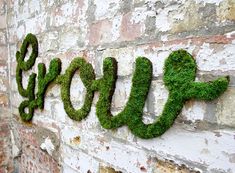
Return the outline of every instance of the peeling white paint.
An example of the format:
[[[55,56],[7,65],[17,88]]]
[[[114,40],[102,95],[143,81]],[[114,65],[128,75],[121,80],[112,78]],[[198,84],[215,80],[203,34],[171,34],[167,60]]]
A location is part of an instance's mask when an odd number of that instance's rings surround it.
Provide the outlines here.
[[[134,12],[132,13],[131,22],[136,24],[139,23],[143,23],[145,21],[147,14],[147,8],[145,7],[138,7],[140,8],[136,8]]]
[[[182,125],[176,125],[176,124],[159,138],[157,138],[150,140],[137,139],[137,144],[149,150],[154,151],[164,158],[173,159],[176,163],[181,161],[178,159],[186,160],[192,163],[208,167],[208,172],[213,172],[213,169],[225,170],[229,170],[234,173],[235,171],[234,163],[230,162],[228,156],[222,153],[235,153],[234,140],[234,131],[223,131],[221,130],[209,132],[210,131],[193,131],[183,130]],[[209,152],[202,152],[206,149]],[[221,134],[219,138],[217,134]]]
[[[235,36],[235,31],[233,31],[225,34],[227,38],[231,38],[234,34]]]
[[[4,83],[3,79],[0,78],[0,91],[6,92],[7,90],[7,88]]]
[[[120,29],[119,29],[121,25],[122,20],[122,16],[116,16],[112,21],[112,31],[111,29],[112,36],[112,41],[116,41],[120,36]]]
[[[196,102],[193,102],[193,105],[187,106],[189,107],[184,106],[182,110],[182,113],[181,114],[186,118],[184,119],[189,120],[193,122],[194,122],[198,120],[203,120],[204,116],[206,112],[206,104],[204,102],[200,101]]]
[[[63,5],[62,4],[61,8],[63,16],[72,16],[74,7],[74,5],[70,3],[67,3]]]
[[[161,41],[168,41],[168,35],[161,35]]]
[[[225,71],[234,70],[235,68],[235,57],[234,59],[235,53],[235,46],[234,44],[230,44],[223,46],[223,49],[216,51],[215,49],[211,48],[210,44],[206,43],[204,43],[201,47],[201,48],[197,54],[196,59],[198,67],[199,70],[204,71],[213,71],[211,70]]]
[[[20,25],[17,30],[17,35],[18,39],[22,39],[22,38],[25,33],[25,29],[23,25]]]
[[[119,4],[117,0],[101,0],[103,1],[98,0],[94,0],[94,3],[96,7],[95,14],[96,19],[101,20],[99,19],[109,18],[115,15],[116,12],[118,11],[120,3]]]
[[[99,169],[99,161],[98,161],[91,156],[80,151],[78,150],[72,149],[68,146],[63,144],[61,146],[62,154],[61,152],[62,157],[62,161],[65,165],[63,166],[64,170],[64,173],[69,173],[71,172],[67,170],[70,169],[65,167],[68,166],[74,170],[74,173],[77,172],[85,173],[86,172],[89,170],[94,173],[99,172],[98,167]],[[75,156],[76,157],[71,157],[71,156]]]
[[[44,60],[48,66],[48,57],[52,57],[72,50],[76,50],[73,55],[80,55],[79,50],[84,50],[81,56],[85,55],[92,63],[97,75],[102,75],[102,66],[104,57],[110,56],[115,58],[118,62],[118,78],[112,102],[112,108],[111,112],[115,115],[122,110],[128,100],[131,89],[131,80],[135,67],[136,57],[143,56],[151,60],[153,67],[153,74],[154,78],[152,82],[149,96],[152,100],[144,107],[147,116],[143,115],[143,122],[148,123],[153,122],[160,115],[168,97],[168,92],[162,81],[164,62],[171,52],[180,49],[184,49],[195,56],[199,72],[206,71],[210,74],[216,72],[230,73],[235,70],[235,39],[230,43],[225,44],[219,43],[205,43],[200,47],[203,36],[196,38],[195,41],[180,39],[174,32],[181,32],[182,27],[188,31],[193,8],[197,9],[207,4],[221,5],[222,0],[144,0],[135,0],[136,7],[132,6],[131,11],[127,14],[120,11],[121,5],[124,1],[118,0],[93,0],[94,15],[95,21],[103,22],[108,25],[101,27],[100,50],[93,47],[86,47],[89,42],[87,35],[90,26],[87,22],[89,17],[87,9],[90,2],[86,0],[67,2],[63,1],[60,5],[51,0],[47,0],[44,4],[35,0],[29,1],[21,0],[20,4],[14,1],[14,14],[8,19],[11,40],[17,39],[17,44],[10,44],[11,62],[15,62],[15,53],[19,48],[21,40],[29,31],[38,35],[40,57],[37,62]],[[176,122],[163,136],[148,140],[142,140],[132,134],[128,127],[124,126],[114,130],[107,130],[101,127],[97,117],[95,105],[98,99],[98,93],[94,97],[94,101],[88,116],[84,121],[78,122],[71,120],[67,115],[60,97],[60,86],[53,86],[52,94],[48,91],[45,100],[45,106],[43,111],[36,109],[33,123],[52,131],[60,138],[60,160],[64,172],[99,172],[100,165],[105,164],[125,172],[142,173],[140,166],[146,167],[148,173],[153,173],[156,162],[149,163],[149,157],[168,158],[177,163],[198,167],[196,169],[208,172],[215,172],[215,168],[223,172],[235,172],[234,163],[234,143],[235,139],[234,131],[227,130],[195,129],[193,125],[186,125]],[[160,35],[160,40],[153,41],[153,43],[146,43],[147,39],[143,37],[143,42],[131,41],[131,45],[124,40],[124,45],[118,41],[122,30],[122,16],[129,18],[131,23],[141,27],[141,34],[144,30],[147,17],[156,17],[156,32],[167,32]],[[232,126],[234,123],[232,103],[233,99],[233,93],[219,97],[217,107],[221,109],[216,113],[223,113],[223,118],[216,115],[218,123]],[[199,101],[192,101],[182,109],[182,118],[193,122],[203,119],[206,112],[207,102]],[[72,79],[71,94],[71,100],[76,108],[80,108],[84,100],[85,90],[82,83],[76,77]],[[18,114],[17,108],[24,98],[18,94],[14,76],[11,85],[11,97],[12,113]],[[51,155],[55,149],[51,140],[48,136],[40,147]],[[62,61],[62,75],[75,56],[63,56]],[[12,152],[14,157],[20,153],[13,138]],[[197,26],[190,31],[193,37],[197,37],[201,31]],[[5,67],[0,67],[0,75],[5,77],[7,73]],[[23,78],[23,86],[27,87],[28,71]],[[71,142],[73,138],[78,136],[82,137],[78,144]],[[201,14],[195,14],[196,18],[194,23],[201,22]],[[234,37],[235,31],[223,35],[228,38]],[[228,25],[215,20],[214,23],[219,27]],[[0,89],[7,89],[0,79]],[[80,41],[85,43],[85,47],[78,48]],[[207,21],[203,21],[200,26],[206,28]],[[161,2],[162,7],[156,7],[155,2]],[[49,18],[49,28],[45,27]],[[40,9],[49,6],[50,10]],[[34,1],[38,6],[33,8]],[[81,2],[82,8],[77,5]],[[115,42],[114,46],[110,41]],[[14,69],[11,73],[15,74]]]
[[[201,3],[205,4],[204,5],[208,3],[209,4],[214,4],[219,5],[220,3],[224,1],[225,0],[194,0],[197,4]]]
[[[0,75],[6,77],[7,77],[7,66],[0,66]]]
[[[10,132],[11,136],[12,150],[12,154],[13,158],[18,157],[20,155],[20,151],[15,142],[15,138],[12,129]]]
[[[156,23],[156,29],[157,27],[159,31],[165,32],[171,29],[171,25],[173,25],[169,22],[168,13],[164,8],[163,10],[159,11],[157,16],[156,17],[156,21],[155,25]]]
[[[173,19],[179,20],[183,20],[185,15],[186,14],[180,13],[179,13],[175,15],[174,14]]]
[[[48,136],[45,140],[40,146],[41,149],[47,151],[48,153],[48,154],[52,155],[53,152],[55,148],[50,138]]]

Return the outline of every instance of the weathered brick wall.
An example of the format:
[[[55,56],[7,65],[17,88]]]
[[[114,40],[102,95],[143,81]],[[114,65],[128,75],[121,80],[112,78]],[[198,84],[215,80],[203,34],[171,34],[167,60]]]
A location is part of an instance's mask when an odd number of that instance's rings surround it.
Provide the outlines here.
[[[3,1],[0,1],[0,173],[11,172],[13,171],[13,163],[11,151],[12,147],[11,146],[11,135],[12,137],[11,128],[11,117],[9,105],[9,100],[10,92],[9,88],[8,65],[9,60],[8,51],[7,30],[7,25],[6,21],[7,17],[7,12],[6,10],[7,2]]]
[[[161,172],[235,172],[235,38],[235,0],[160,0],[54,0],[10,0],[6,2],[0,0],[2,4],[0,32],[1,84],[0,90],[2,105],[8,105],[8,96],[10,96],[10,106],[13,117],[12,122],[14,137],[12,142],[14,147],[14,164],[16,172],[63,172],[67,173],[78,172],[84,173],[109,172]],[[98,78],[102,76],[102,66],[104,58],[108,56],[114,57],[118,62],[118,78],[112,102],[112,113],[116,114],[122,110],[128,99],[131,87],[131,80],[134,70],[136,57],[144,56],[150,59],[153,64],[153,80],[144,111],[144,122],[149,123],[154,121],[161,112],[168,96],[168,92],[162,81],[164,61],[173,50],[184,49],[193,55],[197,63],[198,69],[196,81],[207,81],[215,79],[219,76],[229,75],[231,80],[227,91],[218,99],[210,102],[200,101],[191,101],[187,102],[174,124],[163,136],[148,140],[144,140],[132,135],[126,126],[115,130],[106,130],[101,128],[95,113],[95,107],[98,97],[98,93],[96,93],[91,112],[85,120],[78,122],[71,120],[65,113],[60,95],[60,86],[55,84],[50,86],[46,93],[44,111],[36,110],[32,123],[21,123],[17,108],[23,99],[18,92],[15,78],[16,64],[15,52],[19,49],[26,34],[31,32],[37,36],[39,43],[39,56],[35,64],[42,62],[46,64],[47,68],[51,59],[57,57],[62,60],[62,74],[73,59],[78,56],[82,57],[92,64]],[[82,106],[86,91],[77,73],[72,80],[71,93],[71,99],[76,109]],[[24,86],[27,86],[27,78],[33,71],[37,73],[37,64],[33,70],[24,73]],[[10,75],[8,88],[7,69],[8,65]]]

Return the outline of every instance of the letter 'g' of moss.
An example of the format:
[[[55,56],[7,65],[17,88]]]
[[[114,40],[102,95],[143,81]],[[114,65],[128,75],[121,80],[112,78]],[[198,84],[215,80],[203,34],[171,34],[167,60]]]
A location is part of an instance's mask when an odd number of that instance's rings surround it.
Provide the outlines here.
[[[16,75],[16,79],[18,87],[19,93],[24,97],[28,99],[26,100],[25,100],[20,104],[19,108],[19,112],[21,117],[23,121],[29,121],[33,118],[34,110],[35,109],[39,107],[39,108],[43,109],[44,103],[44,99],[46,90],[49,84],[55,80],[60,73],[61,69],[61,63],[59,59],[53,59],[50,64],[49,71],[47,74],[46,71],[45,64],[41,63],[38,66],[38,91],[35,99],[35,91],[36,75],[37,74],[33,73],[29,76],[29,79],[28,84],[26,89],[23,88],[22,81],[22,75],[23,71],[26,71],[32,68],[35,63],[36,59],[38,55],[38,42],[36,37],[32,34],[28,34],[24,40],[22,45],[21,50],[16,53],[17,64]],[[27,53],[29,45],[33,46],[32,47],[32,51],[30,57],[25,63],[24,59]],[[28,112],[26,112],[26,109],[28,109]]]
[[[22,72],[28,70],[32,68],[38,55],[38,42],[36,37],[32,34],[28,34],[24,40],[22,45],[20,51],[17,51],[16,56],[17,63],[16,76],[16,80],[18,88],[18,90],[21,95],[22,96],[27,98],[28,100],[22,102],[19,107],[19,112],[22,119],[22,120],[27,121],[31,120],[35,107],[35,101],[34,103],[35,95],[35,88],[36,78],[36,74],[34,73],[29,76],[29,81],[26,89],[23,88],[22,81]],[[25,63],[24,59],[27,53],[29,45],[33,46],[32,47],[32,51],[30,57]],[[25,112],[26,107],[28,107],[28,113]]]
[[[61,87],[61,95],[65,110],[69,117],[74,120],[79,121],[86,117],[89,113],[92,104],[94,93],[91,88],[91,86],[94,79],[95,81],[95,76],[94,71],[91,64],[87,63],[84,59],[80,58],[75,58],[67,69],[64,75],[58,76],[60,77],[56,80],[60,83]],[[76,110],[74,109],[70,99],[70,87],[72,79],[74,75],[78,69],[80,73],[80,77],[86,89],[86,94],[84,103],[81,109]]]

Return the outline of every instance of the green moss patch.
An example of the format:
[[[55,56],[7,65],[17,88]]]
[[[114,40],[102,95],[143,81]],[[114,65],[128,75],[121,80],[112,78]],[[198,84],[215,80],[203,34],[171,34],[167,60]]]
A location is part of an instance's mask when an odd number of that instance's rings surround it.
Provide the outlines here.
[[[40,63],[38,66],[38,84],[37,82],[38,91],[35,99],[35,94],[36,74],[32,73],[29,77],[27,88],[25,90],[22,84],[22,75],[23,71],[26,71],[32,68],[35,63],[36,59],[38,55],[38,42],[36,36],[32,34],[28,34],[24,40],[20,50],[21,51],[17,51],[16,55],[17,63],[16,76],[16,80],[19,92],[23,97],[28,98],[22,102],[19,107],[19,112],[21,117],[23,121],[29,121],[33,118],[34,110],[39,107],[39,108],[43,109],[44,103],[44,99],[46,90],[49,84],[53,82],[57,77],[60,73],[61,69],[61,63],[59,59],[53,59],[50,64],[48,73],[46,73],[46,69],[44,64]],[[27,53],[29,45],[33,46],[32,47],[32,51],[30,57],[25,63],[24,59]]]
[[[113,116],[111,113],[111,104],[117,78],[117,61],[113,58],[106,58],[103,63],[103,78],[95,80],[95,75],[91,64],[87,63],[83,58],[75,58],[68,67],[63,75],[60,75],[61,69],[61,61],[58,59],[53,59],[50,63],[48,73],[46,73],[46,68],[44,63],[38,64],[38,77],[34,72],[30,75],[26,90],[22,84],[22,73],[32,68],[38,55],[38,43],[36,37],[32,34],[28,34],[24,40],[21,49],[16,54],[17,63],[16,74],[16,80],[19,92],[22,96],[26,98],[19,106],[19,112],[23,121],[30,121],[33,116],[35,108],[43,109],[44,105],[45,94],[48,87],[53,81],[61,85],[61,96],[65,111],[72,120],[80,121],[86,117],[90,111],[95,90],[99,93],[99,98],[96,107],[96,113],[102,127],[108,129],[115,129],[124,125],[127,125],[133,134],[141,138],[147,139],[159,136],[166,132],[172,125],[174,121],[182,109],[186,101],[191,99],[204,100],[212,100],[219,97],[227,88],[229,83],[229,77],[222,77],[210,82],[195,82],[196,72],[197,68],[196,63],[192,56],[184,50],[173,51],[166,60],[164,67],[164,77],[163,75],[164,84],[169,91],[169,96],[161,114],[154,123],[148,124],[143,123],[143,110],[148,94],[152,79],[152,64],[146,57],[137,57],[135,71],[132,80],[132,86],[129,98],[123,110],[117,115]],[[80,77],[86,89],[85,101],[81,109],[75,110],[70,99],[70,88],[72,79],[76,71],[79,71]],[[29,45],[32,45],[32,52],[28,60],[24,61],[27,51]],[[35,96],[35,92],[36,76],[37,78],[37,87],[38,91]]]
[[[79,121],[83,119],[89,114],[91,107],[94,94],[93,90],[91,88],[93,80],[95,80],[95,76],[94,71],[91,65],[92,64],[86,63],[84,59],[80,58],[75,58],[67,69],[64,75],[62,75],[56,80],[60,83],[61,87],[61,96],[64,106],[66,112],[70,118],[74,120]],[[70,99],[70,87],[72,79],[74,75],[77,70],[79,70],[81,79],[86,89],[86,94],[84,103],[81,109],[76,110],[74,109]]]

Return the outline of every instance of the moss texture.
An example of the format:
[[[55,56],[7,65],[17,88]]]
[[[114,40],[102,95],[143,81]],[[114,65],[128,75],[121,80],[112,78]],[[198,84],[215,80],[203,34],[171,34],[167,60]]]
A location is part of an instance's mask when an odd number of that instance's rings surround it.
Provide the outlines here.
[[[29,121],[33,118],[34,110],[37,108],[43,109],[44,103],[44,99],[46,90],[49,84],[55,80],[60,73],[61,69],[61,63],[59,59],[53,59],[50,64],[49,69],[49,71],[46,75],[46,69],[44,64],[40,63],[38,66],[38,81],[37,85],[38,91],[35,99],[35,93],[36,75],[37,74],[33,73],[29,76],[29,79],[28,84],[26,89],[23,88],[22,81],[22,75],[23,71],[26,71],[32,68],[35,63],[36,59],[38,55],[38,42],[36,36],[32,34],[28,34],[24,40],[20,50],[21,51],[17,51],[16,55],[17,63],[16,76],[16,80],[19,92],[23,97],[27,98],[27,100],[25,100],[20,104],[19,108],[19,112],[21,117],[23,121]],[[31,45],[32,47],[32,51],[30,57],[25,63],[24,59],[28,51],[28,47]],[[28,109],[27,113],[26,109]]]
[[[38,91],[36,95],[37,97],[37,106],[41,109],[45,108],[44,107],[44,101],[46,89],[48,88],[49,84],[56,80],[57,76],[60,74],[61,70],[61,63],[60,59],[54,59],[50,62],[49,71],[46,75],[46,69],[45,64],[42,63],[38,64]]]
[[[20,51],[17,51],[16,56],[17,63],[16,74],[16,80],[18,88],[18,90],[21,95],[22,96],[27,98],[28,100],[23,101],[20,105],[19,107],[19,111],[20,115],[23,120],[27,121],[31,119],[33,115],[35,104],[30,102],[34,102],[35,96],[35,92],[36,74],[34,73],[29,76],[29,79],[27,87],[25,90],[22,84],[22,75],[23,71],[26,71],[32,68],[38,55],[38,42],[36,37],[32,34],[28,34],[24,40],[21,47]],[[24,61],[26,54],[27,54],[29,45],[32,45],[32,50],[31,54],[29,58],[26,62]],[[25,110],[28,106],[28,113],[25,112]]]
[[[161,135],[167,130],[171,127],[174,121],[177,116],[181,111],[185,102],[190,99],[207,100],[211,100],[216,98],[220,95],[227,89],[229,81],[227,77],[223,77],[216,80],[208,83],[202,82],[194,82],[196,75],[196,64],[192,56],[184,50],[179,50],[171,53],[169,57],[166,59],[164,67],[164,83],[169,91],[168,99],[165,105],[162,113],[153,124],[145,124],[142,122],[142,118],[136,116],[136,117],[129,121],[128,120],[128,125],[132,132],[132,133],[141,138],[145,138],[146,139],[156,137]]]
[[[60,76],[57,80],[60,84],[61,86],[61,96],[64,106],[66,112],[70,118],[74,120],[79,121],[83,119],[89,114],[91,107],[94,94],[93,89],[92,91],[91,86],[94,79],[95,81],[95,76],[94,71],[91,64],[87,63],[84,59],[80,58],[75,58],[71,63],[69,67],[66,70],[65,74]],[[80,73],[80,77],[86,89],[85,101],[81,109],[75,110],[71,102],[70,97],[70,88],[72,79],[74,75],[78,69]]]
[[[38,73],[37,82],[38,91],[35,98],[36,73],[32,73],[29,78],[28,84],[26,89],[23,88],[22,81],[22,73],[32,68],[38,55],[38,43],[36,38],[33,34],[28,34],[23,42],[21,49],[16,54],[17,63],[16,77],[19,93],[27,99],[20,104],[19,111],[22,120],[29,121],[33,118],[34,109],[38,108],[43,109],[44,105],[44,100],[46,91],[50,83],[54,81],[61,85],[61,95],[65,110],[69,117],[74,120],[80,121],[86,117],[90,111],[95,90],[99,92],[99,98],[96,107],[96,113],[102,127],[108,129],[114,129],[124,125],[127,125],[133,134],[141,138],[147,139],[156,137],[161,135],[172,126],[176,118],[181,111],[185,102],[190,99],[205,100],[212,100],[219,97],[227,88],[229,83],[229,77],[222,77],[210,82],[195,82],[196,72],[197,68],[196,63],[192,56],[184,50],[173,51],[166,60],[164,67],[164,74],[163,79],[165,85],[169,91],[168,99],[163,109],[162,114],[158,117],[154,123],[148,124],[143,123],[142,119],[145,102],[147,98],[152,78],[152,64],[147,58],[141,57],[137,57],[135,71],[132,80],[132,86],[129,98],[122,112],[114,116],[111,113],[111,104],[117,78],[117,61],[113,58],[106,58],[103,63],[103,77],[95,81],[95,75],[91,64],[87,63],[83,58],[75,58],[67,69],[63,75],[59,75],[61,70],[61,61],[58,59],[53,59],[50,63],[48,73],[46,73],[46,66],[42,63],[38,64]],[[70,88],[72,79],[76,71],[79,71],[81,79],[86,89],[85,101],[81,109],[75,110],[70,99]],[[28,60],[24,61],[27,51],[29,45],[32,45],[32,52]],[[26,108],[29,111],[26,113]]]
[[[93,87],[94,89],[99,91],[99,99],[96,106],[96,113],[99,120],[102,126],[107,129],[113,129],[124,125],[133,118],[139,116],[141,117],[145,102],[151,82],[152,74],[152,67],[151,62],[147,59],[142,57],[138,57],[136,61],[136,67],[134,75],[132,81],[132,89],[127,103],[123,111],[118,114],[119,115],[112,116],[110,109],[111,109],[111,103],[113,94],[115,89],[115,85],[117,77],[117,63],[115,59],[111,58],[107,58],[104,60],[103,71],[103,78],[100,79],[94,82]]]
[[[181,111],[185,102],[190,99],[207,100],[211,100],[216,98],[220,95],[227,89],[229,81],[229,77],[222,77],[214,81],[206,83],[204,82],[194,82],[196,75],[196,64],[192,56],[184,50],[179,50],[171,53],[169,57],[166,59],[164,69],[164,83],[169,91],[168,99],[161,114],[154,123],[148,124],[144,124],[142,120],[143,109],[148,93],[151,81],[152,73],[152,66],[150,61],[142,57],[137,58],[135,72],[132,81],[132,86],[130,95],[127,103],[123,111],[116,116],[112,116],[110,112],[112,96],[115,89],[115,85],[117,69],[117,64],[115,60],[111,58],[106,59],[104,62],[104,66],[103,71],[104,75],[102,79],[95,81],[93,88],[101,93],[96,107],[96,113],[102,126],[107,129],[111,129],[119,127],[123,125],[127,125],[133,134],[141,138],[147,139],[156,137],[161,135],[172,126],[175,119]]]

